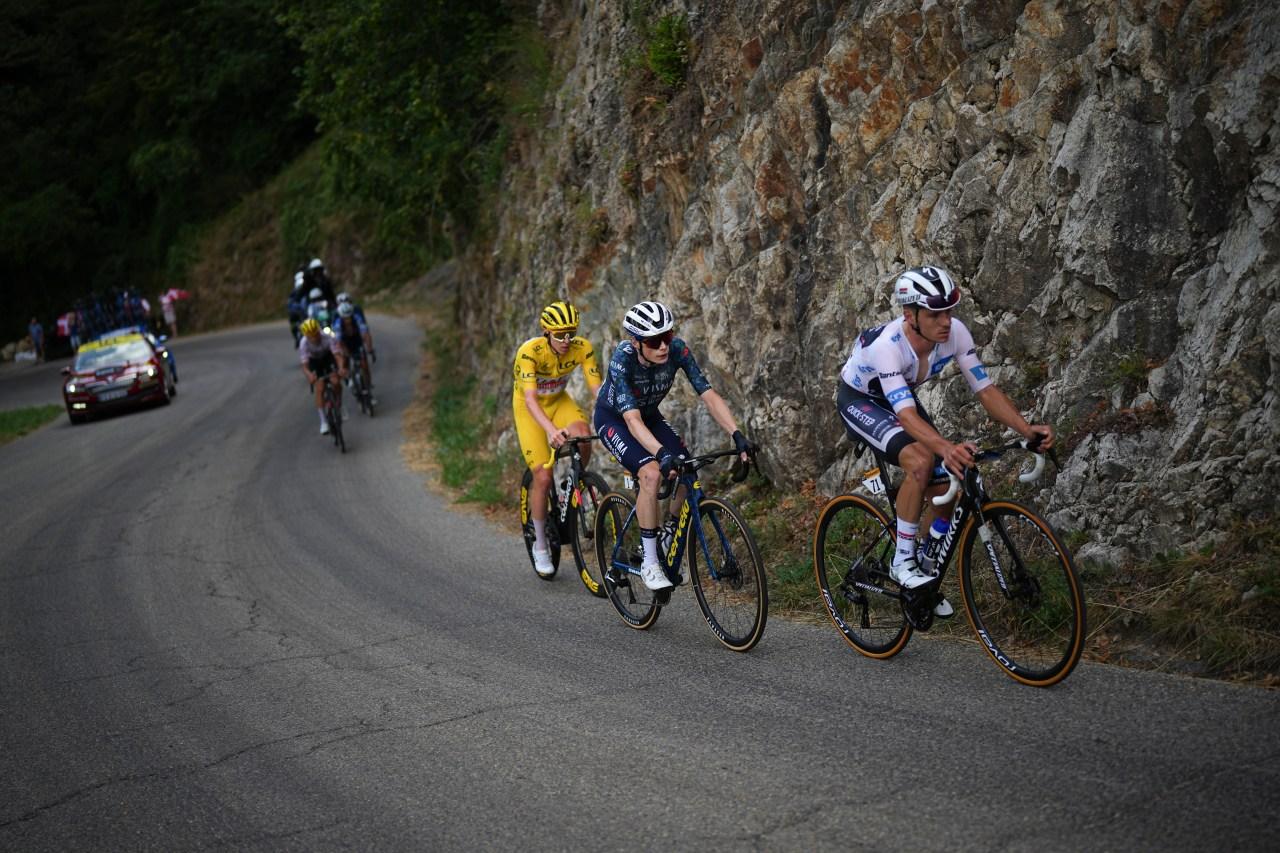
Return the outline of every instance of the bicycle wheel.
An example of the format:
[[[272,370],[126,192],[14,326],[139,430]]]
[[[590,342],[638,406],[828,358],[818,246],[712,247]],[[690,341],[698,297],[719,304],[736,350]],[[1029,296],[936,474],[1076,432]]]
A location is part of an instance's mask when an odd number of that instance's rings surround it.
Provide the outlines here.
[[[352,392],[358,403],[362,414],[366,412],[365,395],[358,368],[352,372],[351,386]]]
[[[536,538],[531,512],[531,499],[533,480],[533,473],[526,468],[521,482],[520,495],[520,520],[527,553],[531,566],[533,566],[533,551]],[[554,489],[550,488],[547,495],[548,519],[544,527],[544,537],[548,546],[554,571],[547,575],[538,574],[535,569],[535,575],[544,580],[553,580],[557,572],[561,556],[560,539],[558,526],[551,518],[556,505]]]
[[[325,402],[325,416],[333,443],[340,448],[340,452],[345,453],[345,444],[342,434],[342,422],[341,415],[332,396],[326,395]]]
[[[661,609],[654,592],[648,589],[638,575],[614,564],[614,556],[638,570],[642,557],[639,526],[632,513],[633,503],[629,497],[618,493],[608,493],[600,502],[596,516],[594,535],[597,558],[607,596],[621,617],[629,626],[641,630],[651,627],[659,616]]]
[[[1082,590],[1070,554],[1050,525],[1031,510],[1013,502],[994,501],[982,506],[987,534],[974,517],[964,530],[960,546],[961,587],[971,624],[989,655],[1014,679],[1026,685],[1048,687],[1064,679],[1078,663],[1084,647],[1086,615]]]
[[[575,499],[575,505],[571,511],[573,517],[572,532],[572,548],[581,580],[589,592],[596,597],[606,597],[601,570],[592,546],[595,534],[596,515],[601,501],[609,491],[608,483],[598,474],[588,471],[583,472]]]
[[[858,495],[841,495],[828,502],[819,515],[814,538],[814,560],[816,580],[827,610],[834,624],[851,646],[864,655],[879,659],[892,657],[904,648],[912,633],[898,598],[890,592],[896,590],[888,574],[896,544],[896,534],[887,515],[876,505]]]
[[[696,598],[708,625],[722,644],[734,651],[745,652],[754,647],[762,637],[767,619],[768,599],[767,583],[762,560],[750,529],[738,510],[728,501],[706,497],[699,504],[701,540],[696,536],[688,544],[689,562]],[[699,566],[698,556],[701,551],[705,565]]]
[[[335,436],[335,440],[339,448],[341,453],[345,454],[346,449],[343,428],[343,419],[341,409],[333,409],[333,431]]]

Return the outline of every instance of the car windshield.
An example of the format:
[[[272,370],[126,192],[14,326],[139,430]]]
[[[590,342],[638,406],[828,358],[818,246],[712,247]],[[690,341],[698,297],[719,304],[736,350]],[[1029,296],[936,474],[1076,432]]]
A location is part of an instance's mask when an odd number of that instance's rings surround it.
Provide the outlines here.
[[[77,355],[74,370],[79,371],[87,371],[112,366],[122,365],[129,362],[145,362],[151,357],[151,349],[145,341],[138,340],[83,350]]]

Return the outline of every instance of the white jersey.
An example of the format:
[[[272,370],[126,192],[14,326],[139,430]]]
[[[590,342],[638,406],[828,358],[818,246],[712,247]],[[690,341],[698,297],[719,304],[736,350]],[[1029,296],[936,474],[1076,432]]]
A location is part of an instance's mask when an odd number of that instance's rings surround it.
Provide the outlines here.
[[[935,344],[929,353],[927,371],[920,380],[920,360],[908,341],[903,326],[904,318],[900,317],[889,323],[866,331],[861,334],[841,372],[841,379],[857,392],[888,401],[895,412],[917,405],[911,389],[939,375],[950,362],[956,362],[973,392],[977,393],[993,383],[976,353],[971,333],[960,320],[952,318],[949,338],[945,343]]]

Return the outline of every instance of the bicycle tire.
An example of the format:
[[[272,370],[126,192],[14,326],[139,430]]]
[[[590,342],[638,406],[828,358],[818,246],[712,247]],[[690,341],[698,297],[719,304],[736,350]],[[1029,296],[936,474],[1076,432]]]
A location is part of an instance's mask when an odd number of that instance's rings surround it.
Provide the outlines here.
[[[526,468],[521,481],[519,506],[520,520],[530,566],[534,565],[533,550],[536,539],[531,512],[530,498],[533,481],[533,472]],[[561,545],[558,526],[551,518],[555,505],[554,483],[547,491],[548,522],[544,525],[544,537],[547,543],[554,571],[547,575],[539,574],[535,568],[534,574],[542,580],[550,581],[554,579],[557,573],[561,557]]]
[[[332,428],[335,438],[335,442],[339,448],[341,454],[345,454],[346,450],[345,440],[343,432],[342,420],[343,420],[341,409],[333,408],[333,424]]]
[[[624,622],[636,630],[645,630],[652,626],[660,614],[661,607],[654,592],[648,589],[638,575],[613,566],[613,555],[617,545],[621,542],[620,554],[627,555],[633,564],[638,566],[641,553],[639,525],[632,513],[634,504],[628,496],[611,491],[601,501],[596,517],[594,537],[597,557],[607,597]]]
[[[888,574],[896,544],[896,533],[887,513],[861,496],[845,494],[830,500],[819,514],[814,537],[814,565],[817,584],[829,616],[848,644],[863,655],[877,659],[888,659],[904,649],[912,633],[898,598],[880,594],[855,585],[863,582],[891,590],[896,589]]]
[[[359,405],[362,414],[366,412],[366,406],[362,383],[359,377],[359,371],[357,367],[352,373],[351,384],[351,390]]]
[[[768,613],[768,588],[763,562],[750,529],[738,510],[728,500],[705,498],[699,502],[700,525],[712,563],[700,571],[697,555],[703,545],[696,537],[688,542],[690,569],[696,598],[709,627],[722,644],[733,651],[746,652],[752,649],[763,636]]]
[[[601,565],[598,561],[593,547],[596,516],[601,501],[610,490],[608,483],[598,473],[587,471],[582,474],[578,491],[571,512],[571,543],[580,578],[588,591],[594,596],[603,598],[608,596],[604,587]]]
[[[345,443],[342,433],[342,427],[341,414],[337,406],[332,390],[326,386],[323,397],[326,422],[328,423],[333,444],[339,448],[341,453],[345,453]]]
[[[993,532],[990,541],[975,549],[981,530],[975,515],[966,526],[960,541],[960,572],[963,595],[971,625],[989,656],[1013,679],[1029,686],[1046,687],[1061,682],[1079,662],[1085,642],[1086,611],[1083,593],[1071,555],[1049,523],[1032,510],[1015,502],[991,501],[981,509]]]

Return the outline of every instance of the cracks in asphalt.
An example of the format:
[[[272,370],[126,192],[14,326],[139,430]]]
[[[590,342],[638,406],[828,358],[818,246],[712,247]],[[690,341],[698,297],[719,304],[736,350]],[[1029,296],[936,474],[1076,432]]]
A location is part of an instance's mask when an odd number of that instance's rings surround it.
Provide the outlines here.
[[[364,719],[349,723],[269,738],[242,746],[195,765],[175,766],[143,772],[121,774],[98,780],[70,790],[12,816],[0,816],[0,830],[39,818],[52,811],[114,786],[157,782],[165,780],[186,778],[216,769],[250,755],[273,747],[318,739],[296,755],[283,757],[282,760],[312,757],[333,746],[366,737],[424,730],[465,720],[488,714],[541,704],[533,701],[480,708],[470,712],[427,722],[405,725],[381,726]],[[294,833],[308,832],[304,827]]]
[[[401,660],[385,663],[353,664],[342,659],[367,651],[396,645],[419,636],[424,632],[414,632],[357,644],[336,650],[278,656],[237,664],[199,662],[165,665],[148,662],[156,657],[181,655],[182,647],[172,646],[156,651],[142,653],[130,658],[121,670],[61,680],[59,684],[82,684],[147,675],[172,674],[187,674],[194,681],[183,694],[164,703],[164,707],[173,708],[193,701],[203,696],[210,688],[240,680],[268,667],[299,662],[320,662],[335,672],[372,674],[383,673],[400,669],[424,666],[422,662]]]
[[[242,747],[195,766],[178,766],[138,773],[122,774],[81,786],[45,802],[30,808],[14,817],[0,817],[0,829],[36,819],[51,811],[108,788],[121,785],[190,777],[210,770],[254,752],[281,744],[322,735],[327,735],[351,728],[350,724],[274,738]]]

